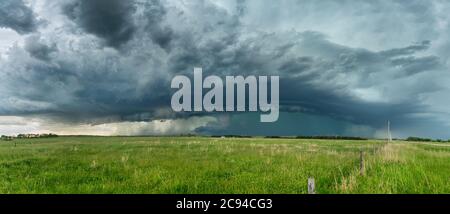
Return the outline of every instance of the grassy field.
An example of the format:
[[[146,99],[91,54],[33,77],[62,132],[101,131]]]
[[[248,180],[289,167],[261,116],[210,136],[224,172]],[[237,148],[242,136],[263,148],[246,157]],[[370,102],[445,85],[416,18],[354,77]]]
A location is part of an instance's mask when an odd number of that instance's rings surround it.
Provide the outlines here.
[[[315,177],[317,193],[450,193],[450,143],[426,143],[396,142],[388,144],[382,141],[299,140],[295,139],[272,139],[256,138],[242,139],[230,138],[224,139],[200,137],[60,137],[44,139],[25,139],[10,141],[0,141],[0,193],[307,193],[307,177]],[[359,150],[365,151],[365,175],[361,176],[359,170]]]

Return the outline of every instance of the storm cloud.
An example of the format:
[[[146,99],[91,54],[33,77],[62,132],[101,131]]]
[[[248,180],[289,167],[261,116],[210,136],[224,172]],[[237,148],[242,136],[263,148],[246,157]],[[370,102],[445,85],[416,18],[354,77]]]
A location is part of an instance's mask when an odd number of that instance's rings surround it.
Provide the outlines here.
[[[106,44],[115,47],[117,47],[126,42],[134,35],[135,27],[132,21],[132,15],[136,9],[132,1],[110,0],[96,0],[92,1],[88,0],[81,0],[79,1],[74,1],[64,6],[64,12],[70,19],[78,24],[78,26],[87,32],[95,35],[105,40]]]
[[[0,3],[0,27],[6,28],[10,28],[21,34],[25,34],[27,33],[34,32],[37,28],[39,22],[36,18],[32,10],[27,6],[26,6],[22,0],[2,0]]]
[[[1,53],[0,64],[0,115],[7,116],[34,117],[74,126],[88,124],[94,126],[112,124],[116,127],[125,127],[118,123],[148,122],[152,131],[156,121],[188,121],[195,117],[197,126],[177,130],[210,134],[300,135],[305,134],[378,136],[385,127],[386,121],[390,120],[397,131],[395,135],[399,137],[415,135],[449,138],[450,134],[445,132],[450,124],[449,102],[443,99],[449,92],[448,53],[444,47],[450,47],[448,37],[450,25],[446,10],[450,5],[442,1],[373,1],[369,2],[341,1],[284,1],[280,2],[246,1],[161,1],[155,0],[115,1],[106,0],[58,1],[36,0],[30,2],[31,8],[26,7],[34,27],[22,28],[13,25],[14,17],[0,18],[0,24],[28,35],[19,35],[24,44],[11,44],[9,50]],[[217,113],[175,114],[170,107],[170,81],[177,74],[192,75],[193,67],[203,67],[204,75],[280,75],[280,100],[282,113],[278,122],[273,124],[260,124],[251,113],[221,114]],[[140,124],[130,134],[151,133]],[[35,14],[49,23],[37,28]],[[2,4],[0,11],[6,11],[8,4]]]

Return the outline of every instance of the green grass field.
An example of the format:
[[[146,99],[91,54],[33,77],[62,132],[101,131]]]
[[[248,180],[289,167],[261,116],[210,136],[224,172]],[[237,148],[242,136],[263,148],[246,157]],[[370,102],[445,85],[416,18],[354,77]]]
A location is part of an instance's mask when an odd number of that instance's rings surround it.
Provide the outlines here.
[[[254,138],[244,139],[230,138],[224,139],[200,137],[60,137],[43,139],[19,139],[12,141],[0,141],[0,193],[307,193],[307,178],[315,177],[317,193],[450,193],[450,143],[429,143],[395,142],[388,144],[382,141],[301,140],[297,139],[274,139]],[[359,150],[365,151],[365,175],[361,176],[359,169]]]

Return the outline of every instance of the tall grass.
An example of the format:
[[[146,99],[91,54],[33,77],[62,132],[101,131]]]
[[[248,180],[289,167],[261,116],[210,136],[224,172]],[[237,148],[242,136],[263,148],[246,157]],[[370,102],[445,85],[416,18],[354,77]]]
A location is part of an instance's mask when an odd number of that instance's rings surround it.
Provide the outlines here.
[[[267,139],[259,138],[239,139],[229,138],[225,139],[197,137],[60,137],[44,139],[26,139],[0,142],[0,193],[307,193],[307,177],[314,177],[316,182],[316,192],[320,194],[329,193],[450,193],[450,145],[444,144],[397,142],[387,144],[381,141],[310,140],[294,139]],[[365,176],[359,175],[359,150],[365,151]]]

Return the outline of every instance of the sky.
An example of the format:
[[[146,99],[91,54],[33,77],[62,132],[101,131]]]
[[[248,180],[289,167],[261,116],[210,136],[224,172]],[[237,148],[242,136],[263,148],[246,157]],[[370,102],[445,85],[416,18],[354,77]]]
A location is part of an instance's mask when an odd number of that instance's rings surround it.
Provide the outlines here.
[[[371,1],[337,0],[166,0],[1,0],[0,5],[0,134],[12,135],[22,133],[47,133],[87,135],[166,135],[189,134],[220,135],[231,134],[250,135],[333,135],[384,138],[386,134],[386,122],[390,120],[393,137],[401,138],[413,136],[450,139],[450,66],[450,2],[445,0],[377,0]],[[280,77],[280,117],[276,123],[259,123],[259,113],[213,113],[176,113],[171,109],[170,100],[174,91],[169,85],[175,75],[192,75],[194,67],[202,67],[204,75],[215,75],[222,77],[229,75],[276,75]]]

